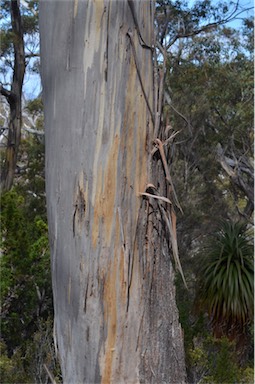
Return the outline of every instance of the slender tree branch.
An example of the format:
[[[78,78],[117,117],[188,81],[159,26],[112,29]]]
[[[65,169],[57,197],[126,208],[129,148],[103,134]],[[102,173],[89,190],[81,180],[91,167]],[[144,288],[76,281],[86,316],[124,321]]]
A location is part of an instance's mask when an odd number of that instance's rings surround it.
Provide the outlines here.
[[[49,377],[52,384],[57,384],[52,374],[49,370],[46,364],[43,365],[46,372],[48,376]]]
[[[27,127],[24,127],[23,125],[22,129],[32,134],[39,135],[37,136],[42,136],[46,135],[44,133],[44,131],[38,131],[38,130]]]
[[[195,36],[203,32],[208,32],[206,31],[212,30],[218,27],[219,26],[227,23],[237,19],[237,17],[243,13],[252,9],[254,7],[250,7],[237,12],[239,7],[239,2],[238,0],[234,9],[230,14],[229,16],[221,20],[213,22],[199,28],[200,29],[189,31],[191,32],[185,32],[180,34],[176,34],[166,47],[166,51],[167,50],[179,39],[191,37]]]
[[[40,55],[39,53],[32,53],[32,52],[28,54],[25,54],[25,58],[28,59],[29,58],[33,58],[38,57],[39,59]]]

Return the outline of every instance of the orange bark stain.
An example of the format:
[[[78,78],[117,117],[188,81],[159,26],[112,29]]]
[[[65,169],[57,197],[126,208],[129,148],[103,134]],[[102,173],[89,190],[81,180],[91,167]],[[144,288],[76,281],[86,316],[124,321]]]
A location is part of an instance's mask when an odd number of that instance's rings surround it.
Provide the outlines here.
[[[124,253],[122,248],[120,230],[120,225],[116,216],[116,226],[114,234],[114,239],[113,256],[111,260],[109,260],[109,266],[105,274],[104,295],[103,299],[104,307],[104,324],[106,324],[107,330],[107,337],[104,346],[102,347],[101,366],[102,383],[106,384],[118,382],[116,377],[119,367],[118,356],[121,346],[118,342],[118,340],[123,340],[123,313],[125,313],[126,303],[126,284],[124,281]]]
[[[106,245],[109,246],[111,241],[113,228],[114,226],[115,212],[117,189],[118,188],[117,183],[117,171],[119,148],[119,136],[115,135],[112,146],[110,150],[105,170],[104,179],[103,193],[102,200],[102,207],[104,222],[104,237],[106,241]]]
[[[105,347],[104,362],[102,372],[102,384],[107,384],[111,383],[112,371],[113,360],[115,352],[116,336],[117,332],[117,295],[116,290],[118,263],[117,250],[115,246],[114,254],[114,258],[110,265],[109,272],[106,278],[104,289],[104,302],[105,318],[105,322],[107,325],[107,337]]]
[[[99,170],[94,182],[97,183],[94,204],[94,210],[92,232],[92,244],[94,249],[96,247],[99,234],[100,230],[100,222],[102,223],[103,233],[103,237],[105,240],[105,245],[109,246],[111,241],[114,224],[116,202],[117,188],[117,171],[119,148],[119,139],[118,135],[115,135],[112,145],[107,156],[105,168],[102,170],[103,165]]]

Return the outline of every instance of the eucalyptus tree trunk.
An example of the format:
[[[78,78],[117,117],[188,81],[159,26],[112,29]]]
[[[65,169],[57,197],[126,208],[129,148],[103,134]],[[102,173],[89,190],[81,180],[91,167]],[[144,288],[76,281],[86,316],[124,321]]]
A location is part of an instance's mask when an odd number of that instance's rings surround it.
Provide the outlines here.
[[[175,300],[174,271],[171,262],[171,246],[167,227],[160,212],[167,212],[167,203],[159,202],[154,196],[166,193],[167,187],[161,159],[158,153],[151,154],[154,147],[154,87],[153,83],[154,5],[149,1],[41,1],[40,9],[41,59],[45,114],[47,203],[51,250],[56,336],[64,383],[183,383],[186,377],[182,334]]]

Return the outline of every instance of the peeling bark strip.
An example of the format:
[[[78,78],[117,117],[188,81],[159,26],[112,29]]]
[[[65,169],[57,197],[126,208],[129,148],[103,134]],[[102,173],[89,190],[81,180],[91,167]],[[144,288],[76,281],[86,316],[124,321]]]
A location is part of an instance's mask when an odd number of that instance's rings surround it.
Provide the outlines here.
[[[159,201],[146,195],[164,197],[160,204],[169,215],[170,190],[160,156],[152,155],[154,126],[153,57],[154,34],[153,27],[154,4],[149,1],[101,1],[67,1],[61,2],[40,0],[40,25],[45,117],[47,201],[49,228],[52,247],[52,266],[56,333],[64,383],[185,383],[185,370],[182,334],[175,301],[174,273],[171,261],[172,250],[169,230],[159,208]],[[159,128],[157,138],[161,140],[162,133]]]

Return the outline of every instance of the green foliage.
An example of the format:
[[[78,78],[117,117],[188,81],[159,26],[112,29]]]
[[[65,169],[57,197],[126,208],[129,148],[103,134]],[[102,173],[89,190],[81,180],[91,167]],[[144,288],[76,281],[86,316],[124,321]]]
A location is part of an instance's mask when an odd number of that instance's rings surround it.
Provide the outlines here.
[[[46,222],[46,211],[45,190],[44,167],[44,161],[45,157],[44,152],[44,143],[39,140],[33,135],[30,135],[21,141],[18,162],[19,171],[17,173],[15,184],[15,189],[17,193],[25,197],[26,202],[25,206],[28,208],[26,212],[27,217],[32,220],[39,215]]]
[[[22,344],[22,339],[30,336],[34,331],[34,323],[38,316],[47,317],[52,310],[51,297],[51,287],[50,264],[47,225],[43,219],[37,216],[32,216],[30,211],[31,207],[23,196],[20,196],[14,189],[2,195],[1,200],[1,218],[3,238],[1,245],[2,253],[1,262],[1,276],[2,321],[1,325],[2,335],[11,353],[18,345]]]
[[[233,326],[233,324],[245,324],[253,318],[253,281],[254,277],[253,256],[253,247],[249,233],[247,231],[246,225],[242,223],[223,222],[218,232],[216,233],[207,249],[208,254],[204,254],[203,261],[203,267],[201,273],[202,281],[199,293],[202,301],[209,313],[215,323],[226,321]]]
[[[33,15],[33,16],[30,14],[24,14],[23,17],[23,26],[25,33],[30,34],[37,32],[39,32],[38,23],[38,18]]]
[[[11,46],[12,39],[13,37],[11,32],[10,31],[6,31],[2,30],[0,32],[1,50],[1,55],[4,54],[10,53],[12,47]]]
[[[47,225],[41,217],[30,212],[31,205],[13,189],[9,192],[5,193],[2,197],[1,217],[3,237],[1,246],[2,254],[0,261],[1,267],[1,291],[2,313],[1,325],[2,337],[8,352],[8,360],[3,360],[4,372],[3,376],[7,375],[9,382],[35,382],[31,377],[29,381],[26,375],[31,376],[31,362],[35,357],[28,354],[28,344],[32,348],[35,343],[34,336],[38,328],[38,320],[43,321],[53,314],[52,299],[49,250]],[[32,365],[37,369],[39,367]]]
[[[61,376],[60,367],[55,357],[54,344],[52,334],[52,326],[53,328],[52,320],[48,319],[46,320],[38,320],[36,324],[36,331],[31,338],[24,343],[24,346],[20,346],[16,348],[12,356],[8,357],[6,346],[3,342],[1,343],[0,370],[1,383],[15,384],[18,383],[32,383],[42,384],[50,382],[44,366],[45,364],[55,379],[56,383],[61,383]]]
[[[252,339],[245,323],[252,320],[253,301],[253,282],[253,271],[247,256],[242,266],[242,257],[233,258],[233,266],[226,264],[225,285],[230,284],[231,296],[221,290],[218,294],[219,301],[227,295],[224,310],[226,314],[219,327],[213,327],[207,311],[213,316],[213,312],[223,315],[223,306],[207,303],[209,287],[204,287],[205,262],[209,259],[209,250],[204,251],[208,235],[217,231],[219,222],[228,219],[235,222],[246,217],[246,225],[252,217],[253,207],[252,200],[248,210],[247,195],[228,176],[217,159],[217,144],[220,143],[226,156],[236,164],[233,170],[245,185],[253,185],[253,85],[253,21],[249,19],[244,20],[243,28],[238,31],[225,26],[205,30],[199,34],[188,35],[190,30],[197,31],[214,19],[213,10],[210,6],[212,2],[196,2],[197,12],[202,18],[196,23],[196,12],[193,7],[189,9],[186,2],[170,2],[170,7],[177,3],[177,9],[171,13],[167,11],[168,2],[160,1],[158,7],[159,36],[163,36],[168,27],[171,31],[171,38],[173,42],[179,28],[179,38],[168,52],[166,82],[168,98],[163,110],[167,138],[178,131],[177,136],[166,149],[171,174],[184,214],[178,216],[178,239],[179,251],[189,291],[185,291],[177,279],[177,302],[182,326],[184,330],[185,346],[189,376],[193,377],[194,365],[187,351],[193,350],[193,341],[199,334],[203,341],[206,333],[214,331],[218,335],[226,334],[236,340],[234,352],[235,356],[241,356],[235,364],[253,359],[252,353],[247,354],[247,349],[252,348]],[[201,354],[201,376],[208,376],[208,383],[217,379],[216,374],[209,370],[208,352],[198,346],[196,353]],[[228,4],[228,10],[223,3],[219,5],[218,15],[227,15],[233,4]],[[252,241],[252,236],[245,233],[238,238],[238,248],[242,247],[242,241]],[[216,290],[223,282],[223,268],[220,277],[214,279]],[[245,160],[244,172],[237,168],[241,158]],[[163,20],[168,17],[176,20],[171,24],[165,25]],[[217,260],[212,268],[212,273],[216,272]],[[191,382],[199,382],[199,378],[191,378]],[[248,253],[253,250],[250,242],[248,246]],[[223,261],[217,266],[220,270],[224,265]],[[168,37],[162,42],[165,47],[168,41]],[[232,331],[230,325],[237,322]],[[244,291],[238,289],[243,283]],[[238,293],[240,299],[233,298]],[[236,319],[241,317],[243,324]],[[182,33],[188,36],[181,38]],[[200,288],[198,293],[197,284]]]
[[[60,367],[57,361],[53,339],[52,328],[53,330],[53,323],[51,319],[45,320],[38,320],[38,330],[34,333],[33,338],[28,344],[26,354],[26,358],[28,367],[28,371],[31,372],[34,382],[39,383],[44,383],[48,380],[48,375],[44,368],[44,364],[45,364],[54,377],[56,382],[57,383],[61,382],[61,374]]]
[[[244,369],[243,368],[241,375],[240,384],[253,384],[254,382],[254,367],[248,367]]]
[[[16,175],[15,186],[8,192],[1,195],[1,224],[2,238],[0,247],[2,254],[0,259],[1,275],[0,287],[1,291],[1,340],[3,347],[3,353],[0,361],[2,382],[11,383],[43,383],[47,382],[47,375],[43,366],[44,362],[54,375],[58,375],[59,368],[54,357],[52,342],[52,322],[53,312],[48,233],[46,218],[45,185],[44,178],[44,146],[37,139],[30,136],[22,141],[19,162],[22,171]]]
[[[44,367],[45,363],[55,378],[60,376],[60,369],[57,363],[53,347],[52,332],[52,325],[53,311],[48,233],[46,214],[44,165],[44,144],[41,136],[25,133],[22,137],[18,155],[18,160],[14,186],[10,191],[1,195],[1,256],[0,260],[1,276],[0,282],[1,298],[1,334],[2,354],[0,360],[1,382],[10,383],[48,383],[49,379]],[[23,117],[28,127],[32,117],[38,130],[43,130],[42,100],[38,98],[28,102]]]
[[[193,380],[200,383],[221,384],[234,383],[238,384],[244,383],[248,384],[253,382],[253,377],[254,371],[252,367],[240,368],[236,360],[234,343],[229,341],[227,338],[215,339],[209,336],[203,339],[196,339],[196,345],[188,350],[188,356],[190,363],[194,368],[194,375]]]
[[[43,105],[42,98],[40,97],[33,99],[28,102],[26,106],[26,110],[33,116],[37,114],[42,114],[43,112]]]
[[[17,349],[12,357],[13,358],[8,357],[6,346],[2,341],[0,344],[1,351],[0,358],[0,371],[1,383],[5,384],[24,383],[32,383],[31,379],[26,373],[22,363],[22,357],[20,349]]]
[[[224,28],[217,31],[196,36],[182,43],[176,53],[169,56],[169,71],[167,77],[168,92],[171,98],[171,104],[165,107],[165,114],[174,130],[178,130],[178,145],[173,144],[171,151],[174,179],[184,209],[191,208],[192,213],[199,216],[210,215],[213,220],[215,210],[219,211],[220,218],[229,217],[236,219],[239,215],[238,210],[245,211],[243,207],[244,202],[247,197],[242,189],[235,186],[229,179],[216,158],[216,147],[220,142],[226,155],[238,164],[239,159],[245,159],[247,173],[240,171],[239,177],[243,179],[244,184],[253,185],[253,169],[251,160],[253,156],[253,61],[249,51],[243,49],[243,41],[245,37],[237,31]]]
[[[216,350],[210,357],[210,366],[213,367],[213,372],[212,379],[213,377],[213,382],[218,383],[232,383],[240,380],[238,366],[235,360],[233,345],[227,338],[223,338],[215,341],[214,345]]]

